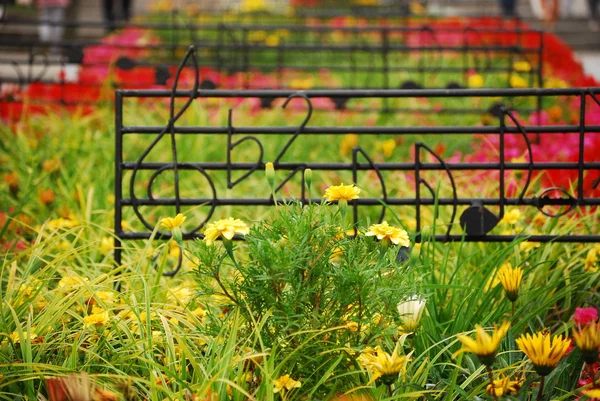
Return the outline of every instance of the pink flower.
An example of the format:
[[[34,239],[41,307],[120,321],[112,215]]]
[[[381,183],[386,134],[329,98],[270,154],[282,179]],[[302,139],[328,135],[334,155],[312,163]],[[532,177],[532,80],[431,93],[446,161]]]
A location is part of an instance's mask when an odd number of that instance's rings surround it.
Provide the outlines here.
[[[575,315],[574,313],[573,320],[579,325],[585,325],[598,320],[598,313],[597,309],[592,307],[586,308],[576,308]]]

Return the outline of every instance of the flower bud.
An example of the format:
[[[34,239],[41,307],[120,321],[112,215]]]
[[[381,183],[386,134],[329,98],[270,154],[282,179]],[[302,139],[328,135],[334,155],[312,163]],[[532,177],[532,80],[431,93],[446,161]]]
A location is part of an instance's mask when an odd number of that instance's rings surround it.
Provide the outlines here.
[[[304,171],[304,177],[308,190],[310,191],[312,183],[313,174],[312,173],[312,169],[309,168]]]
[[[267,162],[265,166],[265,171],[267,180],[272,190],[274,190],[274,185],[275,175],[274,166],[272,162]]]

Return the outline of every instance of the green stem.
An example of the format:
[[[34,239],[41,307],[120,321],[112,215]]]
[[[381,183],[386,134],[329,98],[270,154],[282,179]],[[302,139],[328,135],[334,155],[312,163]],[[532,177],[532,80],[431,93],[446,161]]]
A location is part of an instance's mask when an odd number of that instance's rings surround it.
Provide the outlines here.
[[[488,375],[490,382],[491,390],[493,397],[495,401],[498,401],[498,398],[495,391],[495,387],[494,383],[492,370],[491,366],[488,365],[487,368]]]
[[[512,318],[514,318],[515,314],[515,302],[511,302],[512,308]]]
[[[537,399],[537,401],[541,401],[542,400],[543,390],[544,390],[545,376],[541,376],[540,381],[540,385],[538,394]]]

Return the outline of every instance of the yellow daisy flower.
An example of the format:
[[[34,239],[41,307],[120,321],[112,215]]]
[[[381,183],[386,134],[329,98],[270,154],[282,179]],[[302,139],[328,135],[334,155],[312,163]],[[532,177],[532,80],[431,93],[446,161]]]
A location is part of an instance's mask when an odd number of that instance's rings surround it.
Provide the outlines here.
[[[534,366],[534,368],[540,376],[546,376],[550,374],[568,349],[570,344],[570,340],[560,335],[552,337],[547,333],[543,332],[539,332],[533,335],[528,333],[515,340],[520,350],[526,354]]]
[[[458,338],[462,344],[462,348],[453,354],[453,358],[463,352],[470,352],[476,354],[481,363],[487,366],[491,366],[494,361],[496,352],[501,340],[504,338],[510,326],[510,322],[504,322],[499,328],[495,328],[491,336],[487,333],[483,327],[479,325],[476,326],[476,338],[474,341],[471,337],[464,335],[459,335]]]

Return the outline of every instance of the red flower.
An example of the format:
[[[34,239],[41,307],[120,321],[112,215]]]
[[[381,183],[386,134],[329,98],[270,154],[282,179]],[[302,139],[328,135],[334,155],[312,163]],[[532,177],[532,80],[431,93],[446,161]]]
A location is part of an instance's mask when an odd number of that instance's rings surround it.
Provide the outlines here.
[[[594,322],[598,320],[598,313],[597,309],[592,307],[586,308],[576,308],[575,315],[574,313],[573,320],[579,325],[585,325]]]

